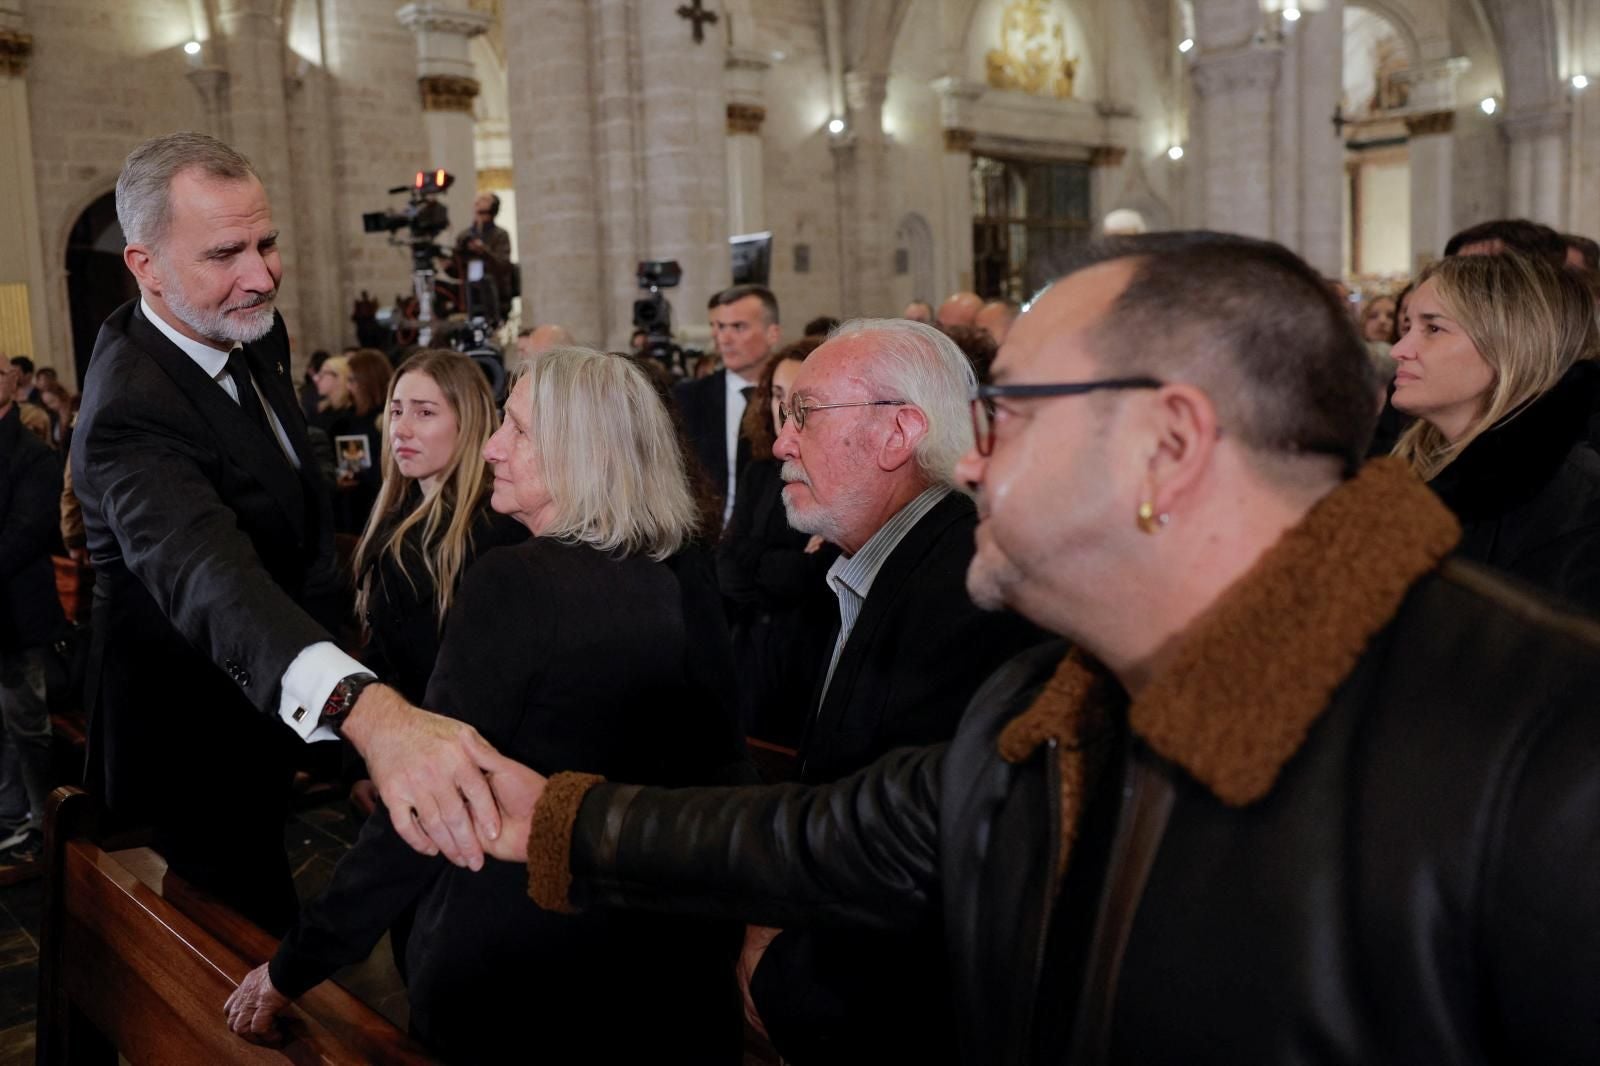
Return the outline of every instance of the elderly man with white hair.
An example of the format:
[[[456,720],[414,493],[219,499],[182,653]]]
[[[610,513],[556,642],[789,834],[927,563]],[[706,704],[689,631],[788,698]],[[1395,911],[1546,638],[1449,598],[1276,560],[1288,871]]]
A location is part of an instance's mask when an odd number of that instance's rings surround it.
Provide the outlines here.
[[[818,664],[815,708],[800,749],[803,781],[826,783],[856,772],[894,748],[948,740],[971,694],[998,665],[1045,636],[1016,616],[980,612],[967,595],[963,577],[972,558],[976,515],[971,498],[952,487],[955,464],[972,443],[968,399],[974,380],[970,364],[949,338],[930,326],[904,320],[859,320],[845,324],[804,362],[783,406],[774,456],[783,462],[783,503],[793,528],[819,535],[843,550],[826,579],[838,600],[839,621],[829,661]],[[941,1020],[948,987],[939,937],[930,930],[908,936],[804,931],[782,933],[752,928],[740,972],[747,983],[747,1008],[787,1061],[794,1064],[905,1061],[953,1062],[954,1039]]]

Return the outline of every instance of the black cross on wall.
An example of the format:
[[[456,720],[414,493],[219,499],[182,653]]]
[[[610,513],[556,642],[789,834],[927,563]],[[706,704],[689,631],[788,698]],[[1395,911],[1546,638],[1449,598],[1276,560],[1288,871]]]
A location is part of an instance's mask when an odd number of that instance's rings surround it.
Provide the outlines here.
[[[702,9],[702,0],[691,0],[691,2],[681,5],[675,11],[680,17],[693,22],[693,39],[698,45],[704,41],[704,25],[718,22],[718,14]]]

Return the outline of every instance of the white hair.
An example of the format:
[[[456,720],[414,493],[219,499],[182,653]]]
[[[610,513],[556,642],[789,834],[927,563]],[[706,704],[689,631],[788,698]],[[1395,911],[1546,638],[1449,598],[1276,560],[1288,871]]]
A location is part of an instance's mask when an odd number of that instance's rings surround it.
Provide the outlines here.
[[[916,457],[920,470],[932,482],[958,487],[954,475],[955,466],[973,443],[969,404],[977,383],[975,371],[966,356],[948,336],[932,326],[904,319],[854,319],[836,328],[829,339],[870,334],[875,348],[869,365],[872,378],[896,399],[902,399],[922,410],[928,422],[928,433],[917,446]]]

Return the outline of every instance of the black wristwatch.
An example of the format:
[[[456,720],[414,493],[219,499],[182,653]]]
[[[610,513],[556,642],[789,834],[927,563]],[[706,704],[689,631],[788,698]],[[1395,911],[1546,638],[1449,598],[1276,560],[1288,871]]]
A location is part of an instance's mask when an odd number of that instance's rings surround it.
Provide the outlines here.
[[[322,709],[319,724],[328,726],[342,735],[342,728],[345,718],[356,703],[364,689],[378,680],[375,675],[368,673],[357,673],[345,677],[336,683]]]

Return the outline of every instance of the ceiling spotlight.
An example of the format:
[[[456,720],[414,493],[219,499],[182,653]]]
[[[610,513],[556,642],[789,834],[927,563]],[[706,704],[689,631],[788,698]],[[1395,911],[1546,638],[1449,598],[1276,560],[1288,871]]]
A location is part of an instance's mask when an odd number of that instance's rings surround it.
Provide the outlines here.
[[[1496,99],[1492,97],[1486,97],[1481,101],[1479,106],[1484,114],[1489,115],[1495,114],[1498,105]]]
[[[1590,81],[1585,74],[1578,74],[1571,77],[1570,82],[1573,89],[1578,90],[1582,90],[1588,87]]]
[[[1282,11],[1282,16],[1285,21],[1292,22],[1298,21],[1301,16],[1301,10],[1297,7],[1287,7]]]
[[[202,49],[202,45],[196,40],[190,40],[183,46],[183,50],[187,55],[194,56],[199,54]]]
[[[1194,40],[1191,38],[1184,38],[1177,46],[1179,53],[1188,53],[1194,46]]]
[[[1181,160],[1184,156],[1184,148],[1180,145],[1173,145],[1168,149],[1167,154],[1169,158],[1174,161]]]
[[[836,117],[830,120],[827,125],[827,129],[830,134],[837,135],[842,134],[846,127],[844,120]]]

